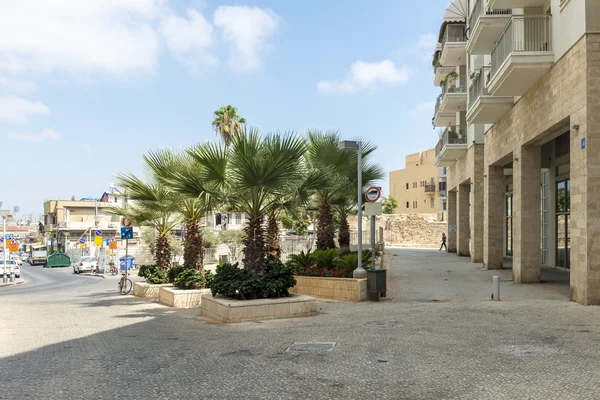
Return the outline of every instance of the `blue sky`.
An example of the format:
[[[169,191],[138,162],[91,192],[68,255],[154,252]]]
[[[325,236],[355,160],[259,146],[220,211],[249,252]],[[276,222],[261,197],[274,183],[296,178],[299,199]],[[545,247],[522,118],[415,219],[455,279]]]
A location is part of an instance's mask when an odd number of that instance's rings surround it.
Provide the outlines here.
[[[338,130],[346,137],[366,137],[380,146],[375,156],[387,172],[404,166],[404,155],[435,146],[437,138],[430,124],[436,94],[430,60],[447,0],[414,1],[410,0],[365,1],[359,0],[250,1],[237,4],[225,1],[109,0],[57,0],[46,6],[35,0],[6,0],[0,6],[0,146],[6,181],[0,190],[0,200],[7,206],[20,206],[23,213],[42,212],[44,199],[98,196],[114,181],[113,174],[126,171],[140,172],[140,154],[161,146],[183,147],[200,141],[217,139],[211,128],[212,112],[225,104],[235,105],[251,125],[259,126],[263,131],[288,130],[303,132],[312,127]]]

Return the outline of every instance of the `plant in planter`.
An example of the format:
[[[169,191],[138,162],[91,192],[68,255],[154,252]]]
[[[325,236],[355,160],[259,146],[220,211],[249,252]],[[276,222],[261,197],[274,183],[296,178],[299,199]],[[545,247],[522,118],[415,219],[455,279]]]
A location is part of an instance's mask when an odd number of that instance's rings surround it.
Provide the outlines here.
[[[141,265],[138,271],[138,276],[141,277],[146,278],[153,273],[156,269],[157,268],[156,265]]]
[[[187,268],[183,270],[174,278],[173,283],[175,287],[182,290],[199,289],[205,286],[205,277],[201,272],[194,269]]]
[[[185,267],[181,266],[172,266],[167,272],[167,278],[168,282],[173,283],[174,283],[176,279],[185,269]]]
[[[314,265],[314,256],[310,249],[306,252],[302,251],[298,254],[294,254],[290,256],[290,260],[288,263],[289,267],[295,272],[303,271],[310,267]]]
[[[313,255],[314,260],[315,264],[318,268],[325,269],[333,269],[337,267],[339,262],[339,249],[329,249],[327,250],[322,250],[316,251]]]
[[[154,270],[146,274],[146,282],[150,284],[162,284],[167,283],[167,272],[163,269],[155,268]]]

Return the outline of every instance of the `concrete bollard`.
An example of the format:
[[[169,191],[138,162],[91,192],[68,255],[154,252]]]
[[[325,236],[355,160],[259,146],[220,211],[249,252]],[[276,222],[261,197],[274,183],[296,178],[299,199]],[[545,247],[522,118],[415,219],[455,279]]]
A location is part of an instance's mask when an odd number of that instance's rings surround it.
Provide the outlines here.
[[[493,276],[493,287],[492,300],[496,301],[500,301],[500,293],[499,276]]]
[[[8,278],[7,274],[4,273],[3,276],[3,282],[4,284],[8,283]]]
[[[11,272],[10,277],[10,283],[14,284],[15,282],[15,276],[14,272]]]

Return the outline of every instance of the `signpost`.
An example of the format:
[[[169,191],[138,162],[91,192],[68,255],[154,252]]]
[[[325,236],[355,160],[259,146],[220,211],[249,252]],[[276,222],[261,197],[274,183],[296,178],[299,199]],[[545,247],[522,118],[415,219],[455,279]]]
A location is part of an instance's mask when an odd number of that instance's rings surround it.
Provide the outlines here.
[[[5,240],[8,241],[13,240],[14,238],[14,234],[6,234],[5,236]]]
[[[10,242],[9,247],[8,245],[9,252],[15,253],[18,252],[18,242],[14,239],[13,238]]]
[[[367,189],[365,193],[365,198],[367,202],[365,205],[365,210],[364,214],[370,216],[371,246],[372,265],[372,269],[375,269],[375,253],[376,239],[375,235],[376,225],[376,215],[380,215],[382,212],[382,203],[376,203],[381,196],[381,187],[373,186]]]
[[[125,282],[127,282],[128,274],[129,263],[128,258],[128,240],[133,238],[133,232],[132,221],[124,217],[121,220],[121,240],[125,240]]]

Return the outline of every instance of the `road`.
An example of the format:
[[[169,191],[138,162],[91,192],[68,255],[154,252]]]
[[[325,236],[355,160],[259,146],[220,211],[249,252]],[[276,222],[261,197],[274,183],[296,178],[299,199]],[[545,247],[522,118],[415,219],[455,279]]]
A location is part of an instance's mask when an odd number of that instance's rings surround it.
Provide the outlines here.
[[[596,399],[600,386],[600,326],[597,307],[583,307],[568,301],[568,284],[515,285],[510,282],[510,271],[487,271],[456,256],[432,250],[393,250],[391,296],[378,303],[318,302],[318,315],[308,318],[227,325],[205,321],[196,309],[174,310],[155,303],[115,293],[118,277],[97,278],[71,275],[69,270],[23,269],[27,284],[0,290],[0,378],[0,399],[364,399]],[[294,342],[336,343],[331,351],[315,353],[286,351]],[[491,275],[501,275],[503,302],[490,302]]]

